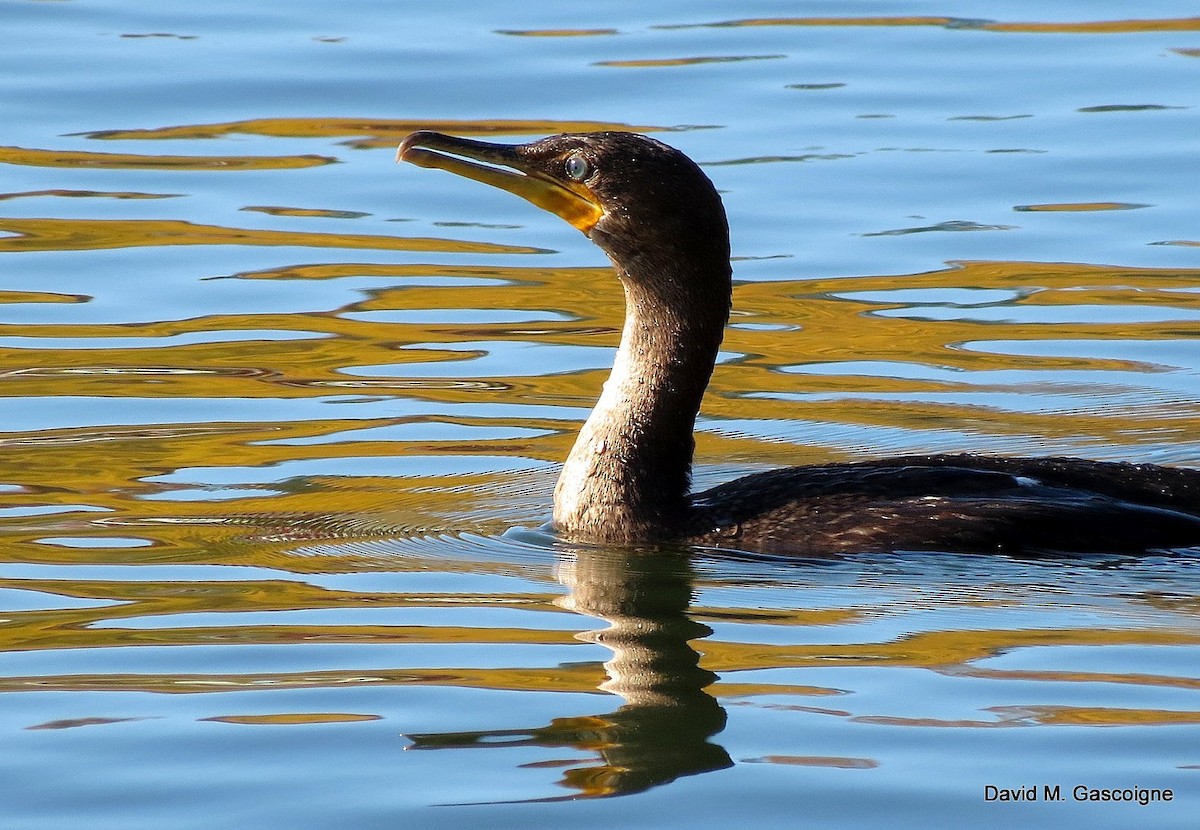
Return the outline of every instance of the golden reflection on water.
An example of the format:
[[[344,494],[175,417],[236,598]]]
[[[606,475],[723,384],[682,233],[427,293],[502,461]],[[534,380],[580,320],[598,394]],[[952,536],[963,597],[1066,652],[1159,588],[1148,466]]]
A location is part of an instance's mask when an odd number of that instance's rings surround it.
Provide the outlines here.
[[[1137,209],[1149,207],[1149,205],[1131,203],[1111,202],[1090,202],[1088,203],[1058,203],[1014,206],[1014,210],[1025,212],[1084,212]]]
[[[405,736],[417,750],[541,748],[543,757],[528,768],[556,770],[565,798],[628,795],[686,776],[709,773],[733,765],[721,739],[730,707],[754,707],[891,727],[956,728],[1163,726],[1200,723],[1200,711],[1050,703],[985,706],[975,718],[949,718],[856,711],[848,689],[773,682],[765,672],[800,667],[875,670],[920,668],[944,676],[1022,682],[1026,688],[1071,683],[1200,689],[1200,679],[1164,675],[986,669],[975,664],[989,658],[1041,648],[1092,646],[1197,647],[1200,633],[1188,619],[1112,628],[1030,628],[926,631],[870,642],[820,642],[828,633],[904,615],[914,609],[910,603],[822,609],[759,609],[692,605],[698,579],[686,552],[568,549],[561,551],[556,574],[567,596],[550,586],[542,594],[400,593],[334,590],[284,579],[216,582],[0,579],[0,587],[106,603],[96,607],[12,612],[6,615],[2,641],[6,652],[158,647],[344,644],[528,647],[593,641],[612,653],[605,665],[579,661],[544,667],[359,669],[277,672],[81,672],[0,678],[0,691],[131,691],[172,694],[221,693],[242,690],[420,686],[579,694],[601,689],[620,701],[596,697],[596,714],[556,718],[542,725],[494,715],[495,728],[465,732],[412,732]],[[595,619],[602,627],[591,632],[511,626],[242,623],[238,615],[343,609],[464,609],[509,608],[524,614],[553,614],[563,608]],[[254,726],[363,722],[379,718],[375,712],[308,711],[222,714],[204,720]],[[857,770],[879,767],[879,759],[864,756],[771,754],[740,761]],[[798,628],[788,644],[769,644],[738,636],[730,621]],[[118,721],[97,716],[30,724],[30,729],[53,730]],[[970,591],[956,597],[946,594],[933,606],[942,611],[981,603]],[[1053,589],[1013,586],[1030,606],[1054,594]],[[172,626],[172,619],[196,614],[229,622]],[[808,700],[845,699],[844,705],[815,705]],[[714,636],[709,624],[725,626],[725,636]],[[760,678],[755,683],[738,680],[747,671]],[[806,632],[818,642],[802,645]]]
[[[409,238],[379,235],[317,233],[224,227],[200,224],[179,220],[151,219],[131,220],[111,219],[19,218],[0,217],[0,230],[14,235],[0,238],[0,252],[56,251],[188,245],[247,245],[476,253],[540,253],[541,249],[496,244],[445,240],[433,238]]]
[[[544,29],[522,30],[497,30],[497,33],[514,36],[533,37],[582,37],[616,35],[619,30],[608,28],[597,28],[595,29]]]
[[[431,130],[462,135],[543,135],[548,133],[623,130],[642,132],[658,132],[669,128],[660,126],[581,120],[531,120],[499,119],[477,120],[454,119],[430,120],[323,118],[264,118],[212,124],[186,125],[146,129],[105,130],[86,133],[88,138],[110,140],[205,139],[236,135],[253,135],[284,138],[345,138],[348,146],[358,149],[393,147],[405,136],[417,130]]]
[[[130,422],[0,433],[8,463],[6,504],[65,513],[8,519],[6,536],[28,540],[62,530],[106,534],[114,526],[137,527],[165,549],[177,549],[202,521],[206,537],[235,539],[251,525],[301,526],[284,536],[342,533],[355,526],[431,531],[467,529],[456,519],[495,510],[502,473],[438,474],[437,458],[525,458],[548,470],[521,505],[525,522],[540,522],[553,465],[566,454],[581,413],[593,402],[605,375],[605,352],[584,368],[515,375],[477,374],[476,361],[507,345],[588,350],[615,347],[623,314],[620,293],[608,268],[314,263],[237,274],[238,279],[289,281],[371,277],[389,280],[344,307],[303,314],[218,314],[145,324],[0,324],[0,380],[11,398],[128,401]],[[734,358],[718,366],[702,412],[708,427],[698,435],[699,462],[780,464],[845,458],[847,441],[805,443],[807,422],[832,432],[866,428],[918,435],[944,428],[1040,446],[1070,446],[1084,441],[1138,458],[1140,444],[1176,444],[1194,462],[1200,419],[1194,396],[1159,383],[1174,367],[1075,348],[1076,342],[1178,343],[1181,356],[1200,307],[1199,270],[1008,262],[970,262],[923,274],[745,283],[735,287],[735,317],[722,350]],[[26,235],[0,241],[0,248],[77,250],[145,244],[271,244],[299,237],[309,247],[526,251],[471,242],[218,228],[163,221],[6,219],[0,225]],[[264,483],[250,481],[217,500],[165,479],[180,470],[233,467],[250,471],[340,459],[428,458],[430,472],[408,476],[311,474]],[[140,424],[135,412],[153,400],[280,402],[278,420]],[[284,400],[337,401],[349,395],[388,395],[407,403],[393,414],[327,405],[328,417],[289,420]],[[33,292],[0,292],[3,303],[78,303],[82,298]],[[1126,307],[1162,312],[1148,321],[1087,320],[1092,313]],[[39,562],[75,559],[87,553],[41,546],[17,554]],[[790,443],[761,439],[753,425],[799,424]],[[1131,390],[1095,404],[1095,373]],[[403,438],[406,427],[462,431],[462,437]],[[1029,389],[1024,372],[1053,373],[1059,380]],[[500,533],[513,515],[471,526],[471,530]],[[926,295],[933,310],[950,308],[951,315],[927,320],[920,312]],[[497,309],[528,314],[514,322],[487,317]],[[524,429],[524,437],[489,437],[494,430]],[[105,555],[144,561],[146,553],[129,550]],[[539,407],[538,413],[508,413],[513,406]],[[388,427],[395,437],[374,437]]]
[[[333,157],[314,155],[286,156],[179,156],[56,150],[44,150],[9,146],[0,148],[0,163],[45,167],[116,169],[235,170],[262,170],[297,169],[326,165],[337,161]]]
[[[1095,600],[1148,611],[1118,627],[1072,624],[912,625],[906,615],[981,608],[1035,610],[1054,593],[1036,581],[992,594],[947,588],[943,596],[809,606],[801,590],[790,608],[694,601],[700,580],[687,559],[597,551],[563,551],[555,584],[547,566],[453,556],[467,534],[481,534],[485,549],[513,525],[536,525],[546,517],[555,468],[602,385],[623,317],[622,297],[610,268],[527,264],[539,248],[451,238],[250,229],[166,219],[1,218],[0,256],[202,245],[289,249],[274,265],[209,276],[271,286],[355,283],[344,303],[307,312],[207,313],[133,323],[0,323],[0,380],[6,401],[59,403],[72,417],[0,431],[0,562],[33,566],[71,566],[59,576],[5,576],[0,588],[39,598],[33,609],[2,612],[0,650],[10,655],[305,646],[483,646],[513,653],[502,667],[305,668],[301,658],[285,670],[80,670],[4,675],[0,691],[126,691],[171,694],[361,687],[429,687],[595,695],[594,715],[512,724],[481,732],[413,732],[416,749],[541,747],[568,796],[619,796],[733,764],[720,738],[730,707],[756,707],[865,724],[934,728],[1168,725],[1200,722],[1196,711],[1054,703],[987,706],[966,718],[915,716],[897,701],[893,710],[858,712],[842,685],[796,682],[791,670],[926,671],[940,678],[1030,684],[1036,689],[1096,683],[1141,690],[1200,689],[1200,680],[1163,671],[996,668],[990,658],[1057,648],[1196,648],[1195,600],[1140,589]],[[734,315],[702,414],[697,461],[733,469],[832,460],[894,447],[945,449],[943,432],[1002,451],[1074,448],[1138,460],[1148,448],[1200,464],[1200,404],[1175,374],[1194,370],[1200,270],[973,260],[926,273],[745,282],[734,287]],[[355,147],[383,146],[418,126],[466,134],[513,134],[626,127],[586,122],[421,122],[335,119],[260,120],[90,134],[103,139],[200,139],[234,135],[345,138]],[[325,157],[179,157],[6,149],[0,162],[71,167],[283,167],[325,163]],[[362,572],[521,576],[522,591],[335,590],[307,577]],[[380,717],[360,711],[242,712],[232,708],[207,720],[246,726],[356,723]],[[881,761],[866,756],[779,753],[738,760],[772,765],[870,771]],[[382,263],[324,260],[321,251],[444,253],[446,262]],[[579,649],[590,643],[611,650],[611,659],[528,665],[519,658],[539,648]],[[280,578],[173,578],[172,566],[273,568]],[[405,613],[512,611],[503,624],[405,622]],[[4,290],[0,305],[85,305],[89,296],[49,291]],[[254,204],[242,210],[296,220],[362,217],[335,209]],[[5,194],[2,199],[51,195],[153,200],[170,194],[49,189]],[[1112,211],[1140,205],[1092,202],[1022,206],[1025,211]],[[541,622],[565,610],[601,621],[595,633]],[[98,716],[29,723],[29,729],[54,730],[121,722]],[[912,19],[820,25],[948,25],[948,19]],[[392,612],[400,622],[344,622],[344,614]],[[463,255],[505,255],[505,265],[462,262]],[[707,58],[609,63],[639,66],[702,62]],[[138,566],[127,580],[89,568]],[[1126,352],[1094,347],[1117,341],[1147,347]]]
[[[136,200],[143,199],[154,199],[177,198],[182,194],[163,194],[125,191],[102,191],[59,189],[47,189],[43,190],[9,193],[0,193],[0,201],[22,198],[39,197],[92,198],[107,198]]]
[[[677,58],[616,60],[599,61],[596,65],[609,67],[636,68],[671,67],[697,65],[715,63],[730,63],[757,60],[779,59],[787,56],[780,54],[773,55],[744,55],[722,56],[700,56]]]
[[[348,219],[361,218],[370,214],[359,211],[352,211],[312,208],[304,208],[277,206],[256,206],[245,206],[241,210],[252,212],[258,212],[270,215],[315,218],[335,218]]]
[[[685,28],[695,26],[726,27],[793,26],[830,27],[853,26],[888,27],[927,26],[1002,32],[1094,34],[1200,30],[1200,17],[1071,22],[1006,22],[935,16],[907,16],[865,17],[817,17],[755,18],[700,24],[688,24],[665,26],[661,28]]]
[[[249,725],[266,725],[270,726],[314,724],[321,723],[354,723],[381,719],[378,715],[343,713],[290,713],[286,714],[250,715],[234,715],[220,716],[203,719],[209,721],[225,723]]]

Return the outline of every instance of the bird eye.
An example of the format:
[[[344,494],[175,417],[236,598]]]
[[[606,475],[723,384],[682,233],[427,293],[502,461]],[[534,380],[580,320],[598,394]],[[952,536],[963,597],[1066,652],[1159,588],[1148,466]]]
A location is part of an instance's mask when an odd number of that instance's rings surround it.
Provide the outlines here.
[[[591,174],[591,167],[587,160],[581,155],[577,154],[573,154],[566,159],[565,166],[566,175],[570,178],[576,181],[582,181],[588,178]]]

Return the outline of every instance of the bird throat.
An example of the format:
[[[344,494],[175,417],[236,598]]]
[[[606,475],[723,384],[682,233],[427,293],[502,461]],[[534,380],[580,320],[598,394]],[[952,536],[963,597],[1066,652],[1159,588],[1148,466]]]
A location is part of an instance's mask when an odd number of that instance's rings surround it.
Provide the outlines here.
[[[597,404],[580,431],[555,488],[554,521],[559,531],[573,539],[602,542],[662,540],[678,535],[688,520],[690,472],[694,446],[693,430],[702,397],[713,370],[729,308],[728,282],[711,297],[667,298],[620,273],[626,296],[626,319],[613,368]]]

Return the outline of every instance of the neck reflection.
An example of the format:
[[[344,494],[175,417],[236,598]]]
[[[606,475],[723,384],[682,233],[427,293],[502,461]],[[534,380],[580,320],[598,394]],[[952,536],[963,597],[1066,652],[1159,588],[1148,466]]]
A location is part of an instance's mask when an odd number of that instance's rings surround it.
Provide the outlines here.
[[[576,760],[539,762],[536,767],[568,766],[558,784],[574,792],[538,801],[634,794],[685,776],[729,768],[733,762],[723,748],[708,741],[725,727],[727,713],[705,689],[717,676],[699,666],[699,656],[689,642],[709,635],[712,630],[686,616],[693,590],[693,574],[687,554],[660,550],[644,553],[612,549],[578,549],[562,554],[557,571],[559,580],[571,592],[558,603],[570,610],[605,621],[607,628],[576,635],[611,650],[614,656],[604,665],[609,678],[598,688],[620,696],[625,703],[608,714],[554,719],[544,727],[492,730],[466,733],[408,734],[413,749],[466,747],[494,749],[530,745],[594,754],[597,764]]]
[[[600,748],[603,766],[568,771],[563,783],[591,795],[618,795],[641,791],[681,777],[730,767],[733,763],[723,748],[707,740],[725,727],[726,712],[705,690],[718,676],[698,666],[699,656],[689,641],[711,635],[711,629],[687,617],[694,582],[687,554],[659,551],[645,553],[611,550],[577,550],[559,560],[558,578],[571,592],[559,603],[570,609],[606,621],[608,628],[578,635],[612,650],[613,658],[604,664],[609,678],[600,688],[621,696],[626,704],[604,717],[606,744]]]

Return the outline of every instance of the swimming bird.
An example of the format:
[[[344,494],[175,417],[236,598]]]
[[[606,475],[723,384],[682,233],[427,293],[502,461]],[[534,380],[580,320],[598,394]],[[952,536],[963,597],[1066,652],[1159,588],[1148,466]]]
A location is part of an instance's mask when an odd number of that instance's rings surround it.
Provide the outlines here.
[[[554,491],[553,522],[562,537],[583,542],[638,544],[670,542],[799,556],[833,556],[847,553],[920,550],[1030,554],[1058,552],[1133,552],[1200,545],[1200,470],[1066,458],[1024,458],[965,455],[918,455],[870,461],[786,468],[750,475],[693,495],[690,491],[695,422],[730,313],[732,280],[728,223],[720,195],[700,167],[680,151],[644,135],[618,131],[556,135],[520,145],[506,145],[421,131],[404,138],[396,159],[448,171],[509,191],[561,217],[588,236],[610,258],[625,294],[626,318],[612,370],[564,465]]]

